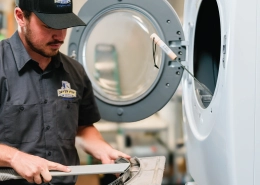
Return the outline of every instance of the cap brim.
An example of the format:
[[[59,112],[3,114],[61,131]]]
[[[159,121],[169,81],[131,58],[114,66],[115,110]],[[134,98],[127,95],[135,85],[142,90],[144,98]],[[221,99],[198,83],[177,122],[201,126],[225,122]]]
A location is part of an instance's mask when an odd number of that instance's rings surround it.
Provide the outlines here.
[[[50,27],[54,29],[64,29],[72,27],[81,26],[86,26],[86,24],[77,16],[73,13],[55,14],[48,14],[36,12],[34,12],[39,19],[45,24]]]

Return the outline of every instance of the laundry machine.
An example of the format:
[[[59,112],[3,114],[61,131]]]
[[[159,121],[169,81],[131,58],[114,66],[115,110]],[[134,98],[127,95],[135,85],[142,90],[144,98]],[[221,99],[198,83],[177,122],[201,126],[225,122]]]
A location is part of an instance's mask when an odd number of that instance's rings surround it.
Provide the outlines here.
[[[72,30],[69,42],[68,53],[83,65],[92,83],[97,104],[103,119],[116,122],[134,122],[145,118],[157,112],[170,100],[181,82],[182,83],[183,93],[183,119],[187,152],[188,168],[197,185],[255,185],[260,184],[260,135],[256,133],[260,132],[260,108],[259,85],[260,75],[258,71],[260,59],[259,51],[260,47],[260,2],[256,0],[247,1],[239,0],[186,0],[183,24],[181,24],[176,12],[166,0],[88,0],[81,8],[79,16],[88,25],[84,27],[77,27]],[[157,34],[171,50],[178,56],[173,60],[158,47],[156,48],[150,37],[153,33]]]
[[[188,68],[193,71],[198,80],[206,85],[214,94],[212,98],[208,99],[201,94],[200,90],[195,88],[193,79],[185,73],[183,79],[183,101],[184,123],[188,152],[189,169],[197,184],[205,185],[230,184],[234,185],[251,184],[259,184],[259,140],[257,133],[259,125],[258,121],[259,109],[259,95],[258,90],[259,75],[257,69],[259,69],[259,27],[260,23],[259,14],[259,1],[251,1],[247,3],[239,0],[229,1],[187,1],[185,7],[185,16],[184,31],[189,42],[189,50],[187,56]],[[243,36],[247,30],[250,36]],[[250,66],[253,68],[249,69],[245,66]]]

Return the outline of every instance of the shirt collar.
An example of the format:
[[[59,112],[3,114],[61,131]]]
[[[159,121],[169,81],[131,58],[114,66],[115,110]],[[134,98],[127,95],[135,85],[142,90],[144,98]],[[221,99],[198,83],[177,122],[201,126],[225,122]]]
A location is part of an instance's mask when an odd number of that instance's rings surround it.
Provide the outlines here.
[[[28,53],[27,52],[19,36],[18,31],[16,31],[12,37],[10,39],[10,43],[13,53],[17,67],[18,71],[21,71],[26,64],[31,60],[32,60]],[[68,67],[66,66],[65,62],[63,63],[61,59],[61,53],[59,52],[56,56],[52,57],[52,62],[54,62],[55,69],[56,68],[60,68],[58,67],[63,66],[64,70],[68,73],[69,73]]]
[[[62,53],[58,52],[58,54],[56,56],[52,57],[52,62],[54,62],[54,67],[56,68],[60,68],[58,67],[62,66],[64,70],[68,73],[69,73],[68,66],[67,67],[66,62],[63,62],[62,57]]]
[[[28,62],[32,59],[31,58],[27,52],[21,40],[17,31],[16,31],[12,37],[10,39],[10,43],[13,53],[17,67],[18,71],[20,71],[26,64]]]

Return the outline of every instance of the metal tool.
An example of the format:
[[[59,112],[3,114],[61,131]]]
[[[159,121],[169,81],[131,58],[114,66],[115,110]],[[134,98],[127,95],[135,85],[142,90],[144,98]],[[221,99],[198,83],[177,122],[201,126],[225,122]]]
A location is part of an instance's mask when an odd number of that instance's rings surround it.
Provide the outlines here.
[[[126,159],[122,158],[117,159],[114,164],[87,165],[75,166],[69,166],[72,172],[65,173],[67,172],[50,171],[52,176],[65,176],[78,175],[101,174],[116,174],[120,173],[121,174],[119,178],[113,182],[108,185],[161,185],[164,170],[165,162],[166,160],[164,156],[157,156],[155,157],[151,157],[139,158],[135,157],[130,159],[130,161]],[[11,168],[0,168],[0,181],[4,181],[14,179],[22,179],[22,177]]]
[[[174,61],[177,57],[177,55],[161,40],[157,34],[154,33],[149,37],[154,40],[152,41],[156,44],[161,47],[162,50]],[[188,74],[192,76],[192,77],[195,81],[196,87],[200,86],[200,88],[199,89],[203,91],[205,98],[211,99],[213,95],[213,93],[202,83],[185,67],[182,63],[177,60],[176,60],[185,71],[189,73]],[[153,56],[155,56],[155,53],[153,53]]]

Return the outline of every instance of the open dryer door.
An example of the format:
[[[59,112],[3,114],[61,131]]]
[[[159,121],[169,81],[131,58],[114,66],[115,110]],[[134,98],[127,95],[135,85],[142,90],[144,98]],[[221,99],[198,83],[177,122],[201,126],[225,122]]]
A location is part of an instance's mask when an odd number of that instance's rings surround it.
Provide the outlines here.
[[[69,49],[68,53],[83,65],[92,83],[96,99],[102,118],[109,121],[120,122],[134,122],[148,117],[158,111],[169,101],[179,85],[183,74],[183,70],[177,61],[185,61],[186,47],[182,44],[184,40],[184,35],[181,24],[177,15],[170,4],[165,0],[103,0],[88,0],[80,10],[79,17],[88,25],[85,27],[76,27],[72,31],[69,43]],[[150,36],[155,33],[176,53],[177,59],[173,61],[158,48],[155,57],[155,61],[159,69],[154,66],[153,53],[153,45]]]

